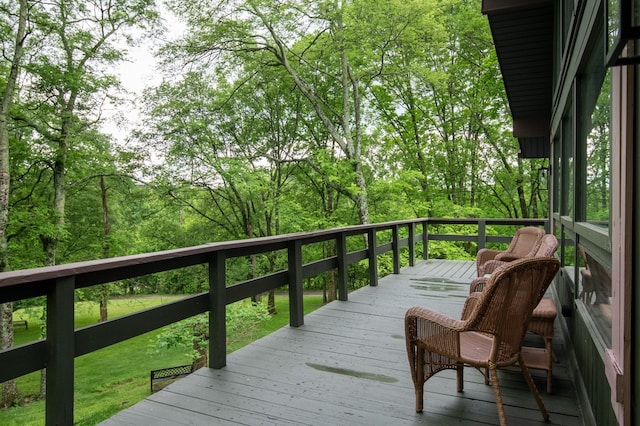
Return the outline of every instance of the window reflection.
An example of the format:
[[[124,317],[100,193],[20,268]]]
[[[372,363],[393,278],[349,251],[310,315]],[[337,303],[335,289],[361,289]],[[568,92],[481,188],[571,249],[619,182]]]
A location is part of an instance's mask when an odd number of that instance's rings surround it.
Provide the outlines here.
[[[573,118],[571,108],[567,108],[562,121],[562,135],[564,155],[563,171],[563,180],[565,181],[566,193],[566,197],[563,196],[564,205],[562,209],[562,214],[568,216],[573,216],[574,190],[574,154],[573,131]]]
[[[605,227],[609,226],[610,194],[610,149],[611,145],[610,138],[610,84],[609,71],[601,84],[602,76],[597,74],[605,74],[595,72],[590,74],[591,83],[586,86],[585,100],[587,105],[593,105],[593,109],[589,111],[586,132],[587,167],[586,175],[587,207],[586,205],[587,221]]]
[[[581,290],[579,297],[586,305],[595,323],[606,343],[609,348],[611,345],[611,320],[612,316],[611,305],[611,291],[612,285],[611,274],[611,270],[582,248],[580,248],[579,252],[583,262],[584,266],[580,268]]]
[[[554,142],[554,147],[555,161],[553,169],[552,167],[553,191],[553,213],[560,213],[560,203],[561,183],[562,169],[561,144],[561,140],[557,139]]]
[[[562,260],[563,266],[572,269],[575,264],[575,243],[569,235],[565,233],[564,236],[564,242],[562,254]]]

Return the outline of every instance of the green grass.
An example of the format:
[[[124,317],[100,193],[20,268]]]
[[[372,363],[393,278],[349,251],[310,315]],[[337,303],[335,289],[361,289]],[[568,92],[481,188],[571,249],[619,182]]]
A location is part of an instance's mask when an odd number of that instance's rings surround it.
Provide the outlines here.
[[[191,363],[179,349],[170,349],[154,355],[150,354],[150,342],[161,330],[157,330],[146,334],[80,357],[75,359],[74,408],[75,425],[93,425],[136,403],[149,395],[149,370]],[[40,372],[18,378],[18,386],[24,405],[0,411],[0,425],[44,425],[45,411],[45,403],[32,397],[39,392]],[[276,299],[277,313],[241,341],[228,343],[228,352],[233,351],[288,324],[289,320],[288,297],[279,295]],[[177,297],[158,296],[132,299],[116,299],[109,302],[109,316],[112,318],[173,300]],[[28,331],[21,327],[15,329],[15,345],[38,339],[40,335],[39,312],[18,312],[14,316],[15,320],[26,319],[30,322]],[[86,302],[81,302],[76,305],[76,327],[96,323],[99,316],[97,304]],[[322,305],[322,296],[305,296],[304,303],[305,314],[311,312]]]

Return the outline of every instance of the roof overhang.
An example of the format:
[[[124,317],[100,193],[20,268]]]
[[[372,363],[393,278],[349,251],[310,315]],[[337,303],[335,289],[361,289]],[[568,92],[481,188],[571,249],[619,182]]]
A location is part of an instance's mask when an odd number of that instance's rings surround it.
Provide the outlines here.
[[[553,0],[482,0],[482,11],[488,18],[514,124],[513,131],[519,142],[520,148],[519,155],[524,158],[539,158],[548,157],[550,153],[550,125],[552,105],[553,73],[553,17],[554,9]]]

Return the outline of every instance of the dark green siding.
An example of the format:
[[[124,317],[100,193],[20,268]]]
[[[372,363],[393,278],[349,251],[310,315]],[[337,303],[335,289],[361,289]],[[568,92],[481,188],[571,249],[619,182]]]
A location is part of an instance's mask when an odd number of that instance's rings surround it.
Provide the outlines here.
[[[611,393],[610,386],[605,375],[604,362],[591,335],[587,322],[590,319],[584,317],[580,314],[578,309],[574,309],[573,333],[572,331],[573,344],[577,362],[580,367],[580,372],[592,410],[597,425],[618,425],[611,403]]]

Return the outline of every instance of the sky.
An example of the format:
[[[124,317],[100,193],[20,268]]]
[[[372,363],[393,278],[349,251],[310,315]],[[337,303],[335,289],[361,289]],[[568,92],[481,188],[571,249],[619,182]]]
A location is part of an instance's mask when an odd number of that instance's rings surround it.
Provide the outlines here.
[[[162,72],[157,68],[158,63],[154,56],[154,52],[161,41],[157,39],[147,39],[144,43],[135,47],[123,46],[128,52],[127,60],[120,63],[114,73],[120,80],[124,88],[129,94],[127,98],[130,102],[124,106],[115,106],[109,103],[105,104],[103,111],[102,131],[113,136],[117,142],[124,145],[131,131],[139,124],[141,117],[139,107],[144,88],[157,85],[162,82]],[[185,25],[161,5],[160,9],[162,17],[165,21],[166,30],[162,35],[163,41],[177,39],[185,30]]]

